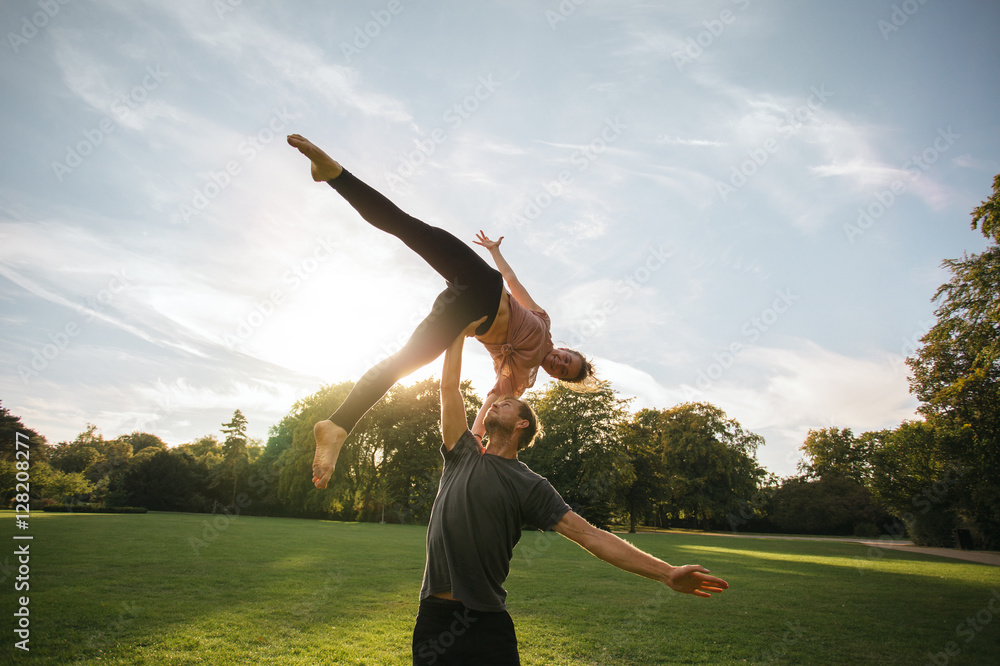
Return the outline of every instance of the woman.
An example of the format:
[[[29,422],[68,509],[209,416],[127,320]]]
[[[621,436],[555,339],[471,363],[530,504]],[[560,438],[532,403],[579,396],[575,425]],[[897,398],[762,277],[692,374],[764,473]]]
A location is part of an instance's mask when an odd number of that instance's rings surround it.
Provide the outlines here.
[[[472,432],[480,439],[485,431],[484,418],[491,405],[502,395],[519,396],[533,384],[538,366],[557,379],[570,382],[586,382],[593,374],[593,368],[578,351],[552,348],[549,316],[533,301],[499,251],[502,237],[495,242],[480,231],[476,243],[488,249],[498,269],[491,268],[475,251],[449,233],[407,215],[386,198],[342,168],[339,164],[299,134],[288,135],[288,143],[310,159],[313,180],[330,184],[372,225],[397,237],[418,254],[447,281],[448,288],[437,297],[431,312],[419,325],[403,349],[367,371],[333,415],[315,425],[316,450],[313,465],[313,483],[319,489],[326,487],[343,443],[364,414],[401,378],[439,357],[461,333],[472,334],[485,345],[493,358],[498,377],[475,421]]]

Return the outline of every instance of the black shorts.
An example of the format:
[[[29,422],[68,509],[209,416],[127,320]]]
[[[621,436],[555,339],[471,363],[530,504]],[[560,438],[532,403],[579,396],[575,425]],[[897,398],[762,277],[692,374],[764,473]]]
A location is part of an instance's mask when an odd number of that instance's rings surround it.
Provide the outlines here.
[[[468,609],[461,602],[429,597],[421,601],[413,636],[413,666],[450,666],[454,665],[479,666],[519,666],[520,662],[514,625],[508,612],[485,612]]]

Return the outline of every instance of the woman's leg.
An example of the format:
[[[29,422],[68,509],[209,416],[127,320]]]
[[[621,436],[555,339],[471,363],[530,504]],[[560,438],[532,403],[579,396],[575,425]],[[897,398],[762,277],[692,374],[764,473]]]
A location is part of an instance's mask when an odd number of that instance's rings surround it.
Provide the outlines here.
[[[333,472],[342,445],[359,420],[368,412],[397,381],[440,356],[463,330],[479,316],[471,318],[468,298],[450,287],[437,297],[431,312],[419,325],[401,350],[371,368],[360,378],[344,401],[330,418],[313,425],[317,445],[313,465],[313,483],[320,489],[325,488]]]
[[[373,226],[397,237],[420,256],[448,282],[457,285],[468,285],[491,279],[495,270],[470,247],[448,232],[425,223],[405,213],[379,192],[342,168],[339,164],[310,142],[299,135],[290,135],[288,142],[311,160],[314,181],[324,180],[339,193]]]
[[[373,226],[395,236],[417,253],[448,282],[449,288],[439,296],[430,315],[420,324],[403,349],[365,373],[337,411],[327,420],[314,425],[317,446],[313,465],[314,485],[324,489],[335,466],[342,445],[359,420],[385,393],[396,381],[438,357],[471,322],[486,316],[478,331],[487,332],[495,317],[503,287],[502,277],[471,248],[448,232],[427,224],[405,213],[378,192],[349,173],[317,147],[298,135],[290,135],[287,141],[311,160],[314,181],[326,180]]]
[[[454,290],[448,288],[438,296],[430,314],[420,323],[402,349],[372,367],[361,377],[343,403],[329,419],[350,432],[369,409],[376,404],[397,381],[438,358],[471,322],[457,298]]]
[[[347,171],[328,183],[355,208],[367,222],[376,228],[395,236],[420,256],[449,283],[469,287],[490,279],[495,271],[474,249],[445,230],[430,225],[404,212],[380,193]]]

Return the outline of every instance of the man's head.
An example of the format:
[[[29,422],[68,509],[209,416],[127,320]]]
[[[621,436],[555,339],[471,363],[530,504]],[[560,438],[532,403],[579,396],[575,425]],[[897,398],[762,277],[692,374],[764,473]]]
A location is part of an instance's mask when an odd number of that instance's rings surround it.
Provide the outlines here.
[[[488,436],[492,439],[496,437],[509,438],[516,438],[518,451],[531,446],[539,430],[538,419],[533,409],[525,402],[511,396],[503,396],[495,401],[486,415],[484,422]]]

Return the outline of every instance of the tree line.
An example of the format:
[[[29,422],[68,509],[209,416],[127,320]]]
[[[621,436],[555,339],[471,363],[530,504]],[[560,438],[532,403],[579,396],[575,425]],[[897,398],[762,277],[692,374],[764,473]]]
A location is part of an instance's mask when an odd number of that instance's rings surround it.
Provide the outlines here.
[[[526,396],[539,415],[544,434],[519,458],[546,477],[580,515],[600,526],[669,527],[913,538],[918,544],[952,545],[956,528],[967,530],[979,547],[1000,548],[1000,440],[1000,212],[1000,176],[996,176],[993,195],[973,212],[972,229],[980,228],[990,243],[985,252],[943,262],[952,278],[934,294],[936,322],[908,361],[911,392],[920,400],[920,418],[891,429],[854,434],[850,428],[831,427],[809,431],[797,475],[781,480],[757,464],[757,451],[764,441],[712,404],[697,402],[633,412],[607,382],[591,393],[576,393],[555,382]],[[441,472],[438,383],[433,378],[408,386],[397,385],[366,415],[344,447],[328,490],[318,491],[311,486],[312,424],[332,413],[352,387],[351,381],[330,385],[296,403],[286,417],[270,428],[266,443],[246,437],[246,419],[239,410],[214,434],[171,448],[153,433],[136,432],[106,441],[93,424],[73,440],[53,446],[0,404],[0,484],[5,502],[16,497],[15,431],[30,438],[32,508],[53,504],[114,507],[141,506],[150,510],[216,512],[413,523],[427,522]],[[467,382],[461,386],[470,422],[482,403]]]

